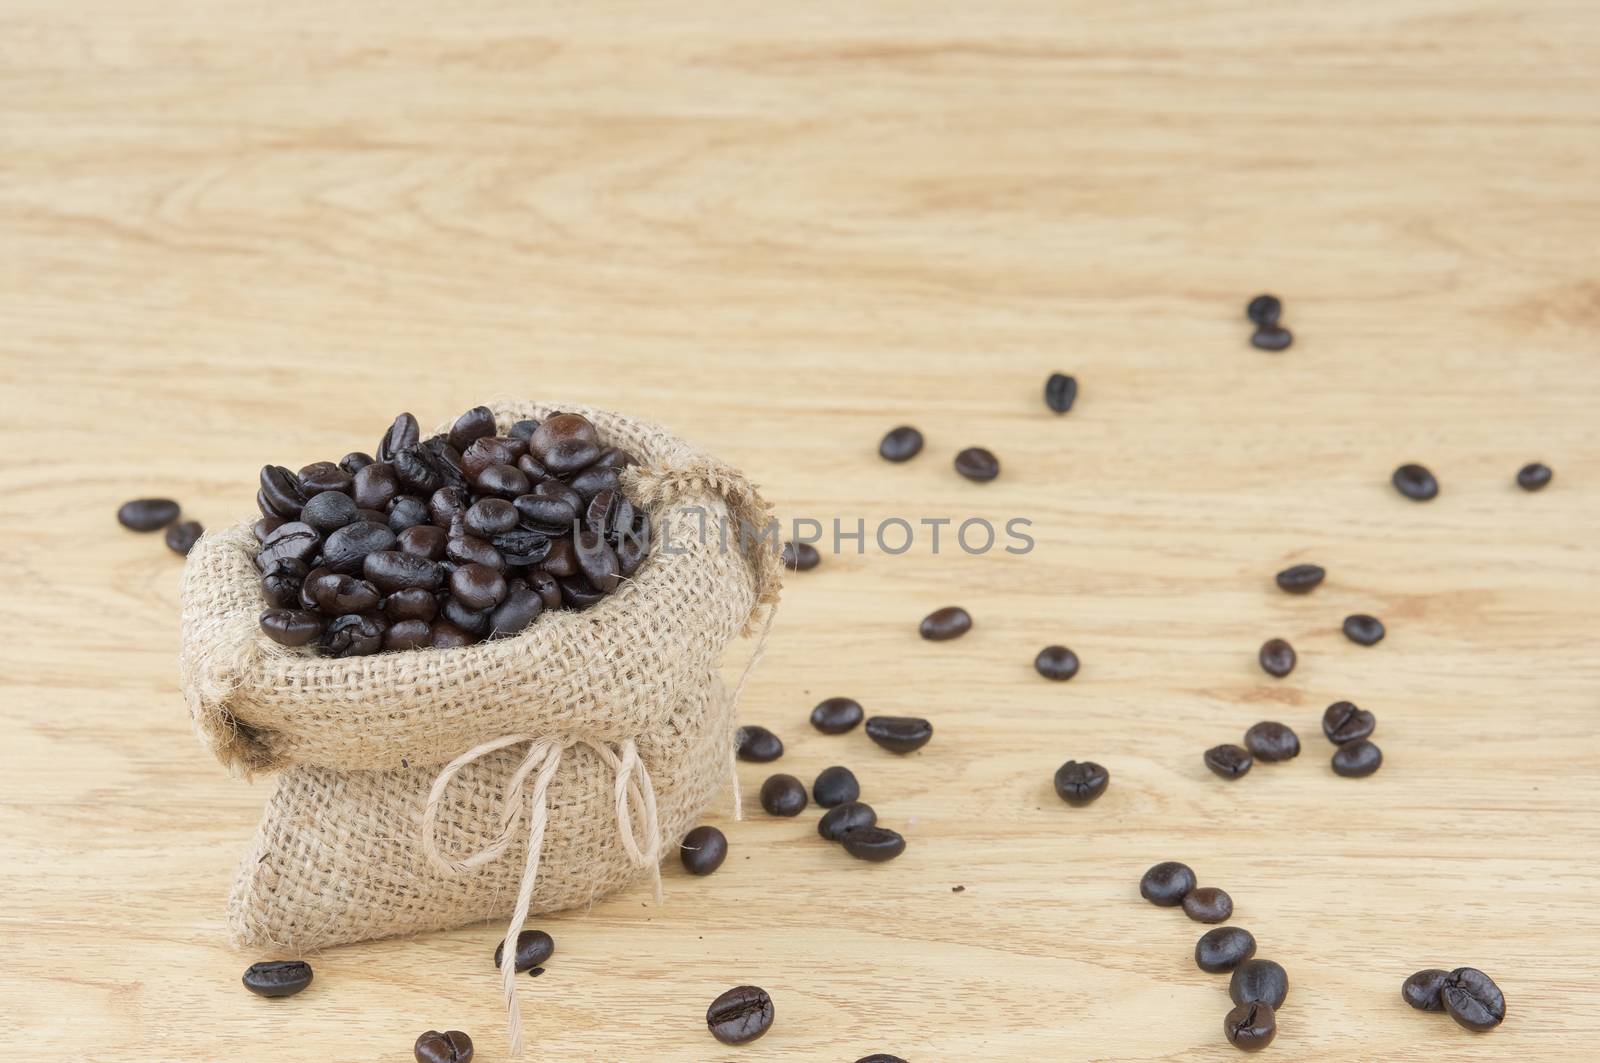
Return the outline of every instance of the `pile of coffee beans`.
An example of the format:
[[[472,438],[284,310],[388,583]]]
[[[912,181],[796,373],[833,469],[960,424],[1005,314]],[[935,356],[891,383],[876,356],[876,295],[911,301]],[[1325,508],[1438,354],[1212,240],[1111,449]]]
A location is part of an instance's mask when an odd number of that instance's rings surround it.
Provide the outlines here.
[[[176,501],[164,498],[141,498],[124,503],[118,510],[117,519],[125,527],[136,532],[147,533],[165,529],[164,540],[168,548],[181,556],[186,556],[205,531],[198,521],[179,521],[180,507]]]
[[[1270,294],[1261,294],[1249,301],[1246,308],[1247,318],[1257,326],[1250,340],[1257,349],[1278,352],[1288,348],[1293,341],[1292,333],[1280,323],[1282,304],[1279,298]]]
[[[448,432],[423,440],[412,414],[400,414],[378,445],[376,458],[360,452],[293,471],[266,465],[260,476],[257,564],[267,605],[259,624],[268,637],[286,646],[314,645],[323,655],[342,657],[427,647],[457,647],[520,633],[545,610],[587,608],[602,600],[643,565],[649,549],[649,515],[633,507],[620,488],[619,473],[637,459],[625,450],[603,445],[594,425],[580,414],[556,413],[543,421],[521,420],[500,436],[491,410],[481,405],[460,416]]]
[[[1414,973],[1402,983],[1401,997],[1409,1006],[1422,1011],[1445,1011],[1462,1027],[1475,1032],[1485,1032],[1503,1023],[1506,1008],[1504,995],[1492,978],[1477,968],[1460,967],[1453,970],[1427,969]]]

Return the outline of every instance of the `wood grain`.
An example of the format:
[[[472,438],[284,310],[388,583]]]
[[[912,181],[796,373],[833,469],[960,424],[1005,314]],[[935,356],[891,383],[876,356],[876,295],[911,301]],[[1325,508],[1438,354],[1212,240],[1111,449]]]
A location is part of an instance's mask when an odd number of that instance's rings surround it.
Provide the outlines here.
[[[177,560],[111,520],[124,498],[169,493],[210,526],[248,512],[256,469],[365,449],[400,408],[434,421],[498,393],[591,401],[660,420],[748,470],[789,518],[1029,517],[1038,546],[1029,555],[850,551],[795,579],[743,715],[784,735],[789,773],[846,763],[911,848],[892,865],[860,866],[815,838],[813,817],[728,823],[730,862],[706,881],[669,867],[665,908],[636,888],[588,911],[542,920],[560,951],[523,995],[539,1060],[844,1060],[888,1050],[914,1060],[1224,1060],[1225,981],[1193,968],[1194,924],[1137,900],[1138,874],[1158,859],[1187,859],[1292,976],[1276,1059],[1589,1059],[1600,1036],[1594,993],[1600,886],[1598,350],[1600,7],[1575,2],[815,4],[284,3],[13,0],[0,7],[0,524],[10,573],[0,623],[0,989],[13,1042],[58,1060],[400,1059],[426,1027],[468,1029],[485,1061],[504,1058],[489,927],[341,949],[316,958],[317,984],[292,1002],[250,998],[222,935],[222,901],[268,786],[230,781],[193,741],[175,684]],[[1414,968],[1461,963],[1491,971],[1511,1001],[1507,1024],[1481,1037],[1401,1005],[1398,984]],[[935,721],[935,741],[909,759],[808,729],[809,706],[834,693]],[[1199,753],[1265,717],[1295,726],[1306,753],[1228,785],[1207,775]],[[1332,777],[1317,717],[1339,697],[1376,711],[1385,768],[1365,782]],[[742,981],[773,992],[779,1022],[759,1045],[726,1051],[705,1034],[704,1005]],[[1242,303],[1263,288],[1283,294],[1296,345],[1279,357],[1250,349]],[[1099,759],[1114,782],[1092,809],[1067,809],[1050,791],[1051,772],[1067,757]],[[1388,489],[1389,470],[1408,459],[1430,464],[1444,493],[1421,507]],[[916,619],[958,601],[978,622],[960,642],[921,643]],[[927,433],[927,452],[903,467],[873,455],[883,430],[908,421]],[[980,488],[951,473],[952,453],[974,443],[1001,455],[1003,478]],[[1033,652],[1058,640],[1080,652],[1083,674],[1056,686],[1032,674]],[[1277,593],[1271,573],[1302,559],[1327,565],[1329,582],[1307,599]],[[1274,682],[1253,661],[1269,636],[1293,640],[1300,668]],[[1077,409],[1058,419],[1039,399],[1055,368],[1083,381]],[[1337,631],[1349,611],[1381,615],[1390,637],[1364,650]],[[1517,491],[1514,470],[1535,458],[1557,469],[1543,494]]]

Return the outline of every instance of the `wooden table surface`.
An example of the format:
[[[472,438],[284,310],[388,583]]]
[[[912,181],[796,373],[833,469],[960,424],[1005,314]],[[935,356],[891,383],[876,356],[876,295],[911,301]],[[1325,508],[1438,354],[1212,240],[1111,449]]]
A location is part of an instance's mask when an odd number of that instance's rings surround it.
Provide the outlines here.
[[[910,848],[891,865],[854,863],[798,820],[708,814],[732,839],[728,864],[703,881],[668,865],[664,908],[640,885],[586,911],[541,920],[560,952],[522,994],[537,1060],[850,1060],[880,1050],[914,1060],[1225,1060],[1226,980],[1193,967],[1198,924],[1138,899],[1139,874],[1160,859],[1189,861],[1292,977],[1273,1059],[1591,1059],[1600,1033],[1600,889],[1599,423],[1600,9],[1588,2],[813,4],[244,3],[12,0],[0,10],[0,527],[10,571],[0,623],[0,994],[12,1046],[58,1060],[400,1060],[426,1027],[467,1029],[485,1062],[506,1058],[489,926],[326,952],[312,990],[289,1002],[250,997],[224,939],[223,898],[271,783],[233,781],[194,741],[176,683],[178,559],[111,519],[125,498],[167,493],[212,527],[250,511],[256,470],[367,449],[401,408],[432,423],[496,394],[588,401],[659,420],[747,470],[789,519],[1030,518],[1030,554],[852,550],[790,580],[775,634],[741,715],[784,736],[783,761],[739,769],[747,794],[774,768],[803,777],[843,762]],[[1511,1017],[1486,1036],[1401,1005],[1399,982],[1415,968],[1481,966],[1505,988]],[[835,693],[935,722],[934,742],[907,759],[806,725],[811,704]],[[1334,777],[1317,720],[1339,698],[1374,709],[1386,763],[1366,781]],[[1228,784],[1207,773],[1200,753],[1264,718],[1294,726],[1305,753]],[[735,1051],[706,1035],[705,1004],[739,982],[767,987],[779,1018],[764,1041]],[[1261,289],[1282,294],[1297,342],[1280,356],[1251,349],[1242,304]],[[1069,809],[1051,791],[1052,771],[1068,757],[1101,761],[1114,781],[1093,808]],[[921,642],[916,620],[950,602],[973,611],[975,631],[952,644]],[[1444,486],[1431,505],[1401,499],[1387,477],[1403,461],[1427,462]],[[883,431],[909,421],[927,433],[923,456],[895,467],[874,455]],[[1034,675],[1033,653],[1053,641],[1076,648],[1084,670],[1064,685]],[[1307,598],[1277,592],[1272,573],[1300,560],[1326,565],[1328,583]],[[955,450],[989,446],[1005,474],[981,487],[952,473]],[[1255,649],[1272,635],[1292,639],[1302,660],[1283,681],[1260,672]],[[1040,386],[1058,368],[1083,383],[1070,416],[1045,410]],[[1382,616],[1389,638],[1362,649],[1338,631],[1352,611]],[[1544,493],[1519,492],[1512,475],[1531,459],[1557,470]]]

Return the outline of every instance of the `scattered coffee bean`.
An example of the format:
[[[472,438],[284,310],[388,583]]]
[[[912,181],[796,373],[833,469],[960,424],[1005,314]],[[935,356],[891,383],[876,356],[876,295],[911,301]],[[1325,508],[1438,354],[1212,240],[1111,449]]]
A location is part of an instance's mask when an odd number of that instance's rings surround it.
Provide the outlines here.
[[[1336,745],[1342,745],[1349,742],[1370,737],[1374,732],[1376,723],[1374,714],[1348,701],[1339,701],[1328,706],[1322,718],[1322,728],[1326,737]]]
[[[1073,651],[1064,646],[1054,645],[1046,647],[1037,654],[1034,664],[1036,671],[1045,678],[1057,681],[1071,680],[1078,672],[1080,665],[1079,659]]]
[[[1143,898],[1158,906],[1173,907],[1180,905],[1184,896],[1196,888],[1197,882],[1195,874],[1191,868],[1183,863],[1169,861],[1156,864],[1146,871],[1140,881],[1140,893]]]
[[[1206,765],[1214,774],[1226,779],[1237,779],[1249,771],[1253,763],[1253,757],[1245,748],[1232,744],[1222,744],[1207,750],[1203,758]]]
[[[1429,501],[1436,497],[1439,492],[1439,485],[1434,475],[1425,467],[1419,464],[1404,464],[1395,469],[1391,479],[1394,486],[1402,495],[1415,501]]]
[[[1493,980],[1483,972],[1474,968],[1462,967],[1451,971],[1442,984],[1440,995],[1446,1012],[1460,1025],[1467,1029],[1479,1032],[1491,1029],[1499,1025],[1505,1018],[1505,1000],[1502,992]]]
[[[1284,591],[1294,594],[1303,594],[1308,593],[1324,581],[1326,572],[1323,567],[1312,564],[1300,564],[1280,571],[1275,578],[1277,585]]]
[[[1271,1005],[1264,1002],[1253,1002],[1235,1006],[1224,1019],[1225,1036],[1232,1045],[1244,1051],[1253,1052],[1262,1050],[1272,1042],[1276,1033],[1275,1012]]]
[[[252,964],[245,972],[242,979],[243,985],[253,993],[268,998],[286,997],[299,993],[311,984],[314,972],[308,962],[296,961],[268,961]]]
[[[815,728],[825,734],[841,734],[849,731],[860,724],[864,718],[864,711],[859,702],[847,697],[832,697],[818,703],[811,712],[810,721]]]
[[[1249,959],[1235,968],[1230,980],[1229,991],[1230,999],[1236,1004],[1264,1003],[1276,1010],[1281,1009],[1286,999],[1289,986],[1286,972],[1282,966],[1271,960]]]
[[[857,1060],[856,1063],[906,1063],[908,1062],[900,1057],[881,1053],[876,1053]]]
[[[1109,780],[1109,772],[1098,763],[1069,760],[1058,768],[1054,776],[1054,787],[1059,797],[1069,805],[1081,807],[1092,803],[1107,791]]]
[[[175,523],[167,527],[164,538],[167,547],[181,556],[187,556],[204,532],[203,526],[197,521],[184,521]]]
[[[1381,641],[1386,636],[1386,629],[1380,620],[1375,617],[1364,614],[1352,614],[1343,621],[1343,633],[1351,641],[1364,646],[1371,646]]]
[[[1233,908],[1231,898],[1225,891],[1212,887],[1197,887],[1184,896],[1181,904],[1186,915],[1193,920],[1203,923],[1222,923],[1232,916]]]
[[[1516,477],[1517,484],[1524,490],[1532,492],[1541,490],[1549,484],[1553,477],[1553,471],[1549,466],[1535,462],[1526,465],[1519,470]]]
[[[747,725],[738,729],[736,736],[738,758],[749,762],[766,763],[778,759],[783,753],[784,748],[781,740],[771,730],[755,725]]]
[[[1282,309],[1281,299],[1271,294],[1262,294],[1253,298],[1247,305],[1246,311],[1248,319],[1256,325],[1265,326],[1276,325],[1280,318]]]
[[[117,519],[123,526],[138,532],[150,532],[162,529],[177,519],[180,513],[180,507],[176,501],[162,498],[147,498],[126,502],[118,510]]]
[[[804,810],[807,804],[807,794],[804,786],[795,776],[780,773],[770,776],[763,784],[760,791],[760,802],[764,810],[771,816],[790,817],[797,815]]]
[[[555,946],[553,939],[548,933],[540,930],[524,930],[517,935],[514,969],[518,974],[542,965],[552,957]],[[504,939],[497,945],[494,955],[494,965],[497,970],[503,961]]]
[[[727,838],[717,827],[702,825],[688,832],[683,839],[680,848],[680,859],[684,867],[692,875],[703,876],[711,874],[721,867],[727,856]]]
[[[1424,969],[1416,972],[1406,978],[1402,984],[1401,994],[1404,1002],[1413,1008],[1421,1011],[1438,1012],[1445,1010],[1442,992],[1444,984],[1451,972],[1441,969]]]
[[[1286,640],[1275,638],[1263,643],[1257,655],[1261,668],[1270,675],[1281,679],[1292,672],[1297,662],[1297,656],[1293,648]]]
[[[846,831],[840,839],[844,848],[852,857],[870,862],[885,862],[893,859],[904,853],[906,842],[902,835],[892,830],[875,825],[859,827]]]
[[[455,1030],[443,1032],[430,1030],[420,1035],[414,1045],[414,1057],[417,1063],[471,1063],[474,1053],[472,1041],[464,1032]]]
[[[769,1030],[775,1018],[774,1004],[767,992],[759,987],[746,985],[733,988],[717,997],[707,1009],[706,1020],[709,1030],[718,1041],[730,1045],[740,1045],[756,1040]]]
[[[1335,773],[1343,777],[1356,778],[1369,776],[1378,770],[1382,762],[1382,753],[1378,746],[1367,739],[1358,739],[1341,745],[1332,756],[1332,766]]]
[[[855,802],[860,796],[860,788],[858,780],[848,768],[841,766],[831,766],[820,772],[814,781],[811,794],[817,805],[824,808],[831,808],[849,802]]]
[[[826,840],[834,842],[841,842],[845,834],[858,828],[870,827],[876,824],[875,811],[867,804],[857,801],[851,801],[834,807],[822,816],[818,825],[818,834]]]
[[[1295,758],[1300,752],[1300,742],[1295,732],[1284,724],[1272,721],[1264,721],[1254,725],[1245,733],[1244,744],[1252,757],[1263,762],[1278,762]]]
[[[1071,410],[1077,396],[1078,385],[1074,376],[1058,372],[1052,374],[1046,381],[1044,394],[1047,406],[1056,413],[1063,414]]]
[[[965,634],[971,629],[973,622],[969,612],[958,606],[948,606],[932,612],[921,621],[919,629],[922,638],[932,641],[944,641],[956,638]]]
[[[1201,936],[1195,947],[1195,962],[1200,969],[1209,973],[1224,973],[1232,970],[1253,956],[1256,950],[1255,938],[1246,930],[1236,926],[1222,926],[1209,931]]]
[[[916,456],[923,449],[924,441],[921,432],[911,426],[900,426],[889,431],[881,440],[879,450],[880,456],[886,460],[897,463],[907,461]]]
[[[1268,351],[1275,352],[1287,349],[1293,343],[1293,336],[1290,330],[1280,325],[1265,325],[1257,328],[1252,335],[1251,342],[1256,348]]]
[[[900,754],[906,754],[921,748],[931,739],[933,731],[931,723],[924,718],[876,716],[866,720],[865,729],[868,737],[884,749]]]
[[[974,447],[965,449],[957,454],[954,464],[956,470],[961,476],[976,482],[987,482],[996,479],[1000,472],[999,460],[989,451],[983,448]]]
[[[821,559],[819,551],[812,544],[792,541],[783,543],[781,559],[784,566],[791,571],[808,571],[817,567]]]

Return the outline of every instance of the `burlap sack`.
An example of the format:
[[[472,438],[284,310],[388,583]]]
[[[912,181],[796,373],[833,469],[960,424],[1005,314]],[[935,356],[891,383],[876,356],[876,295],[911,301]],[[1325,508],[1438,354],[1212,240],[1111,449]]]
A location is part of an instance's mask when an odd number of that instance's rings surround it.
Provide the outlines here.
[[[502,433],[516,420],[569,410],[591,418],[605,443],[627,448],[643,463],[622,476],[627,497],[650,514],[656,535],[651,557],[629,581],[590,610],[547,613],[519,636],[460,649],[411,651],[340,660],[280,647],[257,630],[263,603],[253,559],[257,544],[248,522],[204,537],[190,553],[183,578],[182,685],[199,736],[224,764],[241,775],[279,770],[278,785],[241,867],[228,907],[231,936],[238,946],[298,954],[346,942],[512,917],[511,942],[528,914],[586,905],[658,863],[732,775],[733,703],[717,677],[723,651],[736,634],[764,632],[777,602],[782,572],[772,543],[741,540],[738,521],[760,530],[769,518],[767,506],[743,476],[651,424],[586,406],[507,403],[492,406]],[[512,947],[502,973],[513,1014]]]

